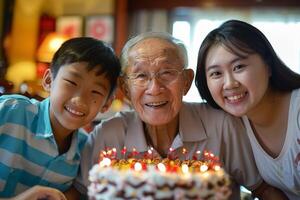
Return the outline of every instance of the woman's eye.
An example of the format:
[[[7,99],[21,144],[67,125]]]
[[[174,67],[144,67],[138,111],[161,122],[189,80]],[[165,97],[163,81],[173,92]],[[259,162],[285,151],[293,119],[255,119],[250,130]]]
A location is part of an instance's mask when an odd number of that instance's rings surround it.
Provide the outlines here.
[[[236,65],[233,70],[236,71],[238,71],[244,68],[246,65],[240,64],[241,65]]]
[[[209,73],[209,77],[216,78],[222,75],[221,74],[221,73],[217,71]]]

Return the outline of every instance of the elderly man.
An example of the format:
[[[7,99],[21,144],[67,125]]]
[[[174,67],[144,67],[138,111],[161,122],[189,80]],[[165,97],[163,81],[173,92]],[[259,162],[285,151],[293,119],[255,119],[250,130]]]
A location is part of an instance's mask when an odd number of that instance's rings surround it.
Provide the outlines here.
[[[109,148],[116,148],[119,155],[125,145],[129,151],[134,148],[139,152],[146,152],[149,148],[153,148],[155,153],[163,158],[169,154],[171,147],[180,156],[183,148],[187,149],[190,159],[198,151],[209,150],[219,157],[226,171],[231,175],[233,184],[233,194],[231,199],[239,199],[239,185],[243,185],[252,190],[256,188],[262,181],[257,171],[249,142],[241,121],[219,110],[215,110],[206,104],[194,103],[184,103],[181,98],[189,91],[194,75],[193,70],[187,68],[187,52],[184,46],[180,41],[165,33],[157,33],[152,32],[141,34],[129,40],[122,49],[121,60],[123,74],[120,80],[122,90],[131,103],[134,110],[130,111],[117,113],[114,117],[105,121],[98,125],[90,136],[89,141],[83,152],[81,167],[81,173],[78,180],[85,188],[88,184],[88,171],[97,162],[100,151]]]

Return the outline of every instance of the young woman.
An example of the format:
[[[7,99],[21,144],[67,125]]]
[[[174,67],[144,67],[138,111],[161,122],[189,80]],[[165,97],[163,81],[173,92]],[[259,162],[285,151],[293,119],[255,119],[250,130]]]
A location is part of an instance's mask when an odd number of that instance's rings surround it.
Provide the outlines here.
[[[210,32],[205,39],[202,44],[199,51],[196,78],[196,84],[202,98],[215,108],[220,108],[235,116],[242,117],[250,139],[256,162],[261,175],[266,182],[282,190],[291,199],[300,199],[300,80],[300,76],[289,69],[280,59],[263,33],[253,26],[247,23],[236,20],[231,20],[224,23],[218,28]]]

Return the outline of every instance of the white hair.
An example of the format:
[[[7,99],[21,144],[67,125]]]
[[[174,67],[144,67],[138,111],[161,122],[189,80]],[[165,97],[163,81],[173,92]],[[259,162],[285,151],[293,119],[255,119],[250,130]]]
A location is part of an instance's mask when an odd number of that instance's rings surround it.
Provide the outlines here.
[[[178,53],[181,57],[182,60],[184,64],[184,68],[187,68],[188,64],[188,59],[187,50],[184,44],[181,40],[175,38],[169,34],[164,32],[146,32],[138,35],[134,37],[127,41],[123,48],[121,52],[120,59],[120,60],[121,65],[123,73],[125,70],[127,66],[128,68],[128,55],[130,50],[137,44],[142,41],[146,39],[152,38],[156,38],[164,40],[175,46],[178,51]]]

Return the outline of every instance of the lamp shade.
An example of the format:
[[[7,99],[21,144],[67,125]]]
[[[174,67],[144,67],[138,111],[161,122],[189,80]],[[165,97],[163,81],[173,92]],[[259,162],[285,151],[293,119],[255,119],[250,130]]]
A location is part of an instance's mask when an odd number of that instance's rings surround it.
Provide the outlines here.
[[[59,48],[62,44],[64,42],[69,38],[66,36],[53,32],[54,33],[49,33],[42,42],[37,52],[37,60],[40,62],[50,63],[55,53]]]

